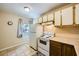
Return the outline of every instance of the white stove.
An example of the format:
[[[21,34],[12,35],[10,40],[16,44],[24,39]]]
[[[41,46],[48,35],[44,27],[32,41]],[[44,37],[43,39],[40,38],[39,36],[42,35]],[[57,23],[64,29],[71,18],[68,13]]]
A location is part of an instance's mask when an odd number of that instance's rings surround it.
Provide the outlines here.
[[[49,51],[50,53],[49,49],[50,51],[49,47],[50,49],[50,42],[49,42],[51,38],[55,37],[54,36],[54,33],[48,32],[46,32],[39,38],[38,43],[38,51],[47,56],[49,56]]]

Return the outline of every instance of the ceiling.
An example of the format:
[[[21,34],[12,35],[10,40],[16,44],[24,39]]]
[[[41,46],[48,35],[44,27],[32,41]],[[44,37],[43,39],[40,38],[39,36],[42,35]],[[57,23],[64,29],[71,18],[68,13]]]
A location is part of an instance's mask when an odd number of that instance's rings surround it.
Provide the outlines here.
[[[56,7],[57,6],[62,5],[62,3],[0,3],[0,11],[8,12],[11,13],[15,14],[26,17],[32,18],[36,18],[40,16],[42,14]],[[30,7],[31,11],[30,9],[30,12],[26,12],[24,11],[24,7]]]

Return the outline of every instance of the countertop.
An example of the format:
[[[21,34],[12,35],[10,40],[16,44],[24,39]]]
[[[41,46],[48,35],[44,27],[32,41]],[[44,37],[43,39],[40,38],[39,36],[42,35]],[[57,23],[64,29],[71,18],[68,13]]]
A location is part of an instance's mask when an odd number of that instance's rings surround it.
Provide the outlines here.
[[[57,36],[55,37],[49,40],[51,40],[56,41],[68,44],[73,45],[77,54],[78,57],[79,55],[79,38],[75,38],[65,37]]]

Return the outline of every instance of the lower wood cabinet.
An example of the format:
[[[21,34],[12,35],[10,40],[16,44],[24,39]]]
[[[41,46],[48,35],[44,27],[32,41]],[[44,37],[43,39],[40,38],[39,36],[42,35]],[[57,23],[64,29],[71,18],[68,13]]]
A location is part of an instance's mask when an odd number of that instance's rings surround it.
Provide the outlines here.
[[[50,56],[76,56],[76,53],[73,45],[71,45],[63,43],[50,40]]]
[[[50,55],[53,56],[61,56],[61,44],[57,42],[51,41],[50,42]]]

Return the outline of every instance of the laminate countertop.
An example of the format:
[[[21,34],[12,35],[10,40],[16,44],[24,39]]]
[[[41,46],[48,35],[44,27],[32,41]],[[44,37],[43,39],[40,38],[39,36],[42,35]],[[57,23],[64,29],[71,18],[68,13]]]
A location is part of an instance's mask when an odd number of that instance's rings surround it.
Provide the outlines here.
[[[65,37],[57,36],[49,40],[58,41],[59,42],[68,44],[73,45],[77,54],[78,57],[79,55],[79,38],[73,38]]]

